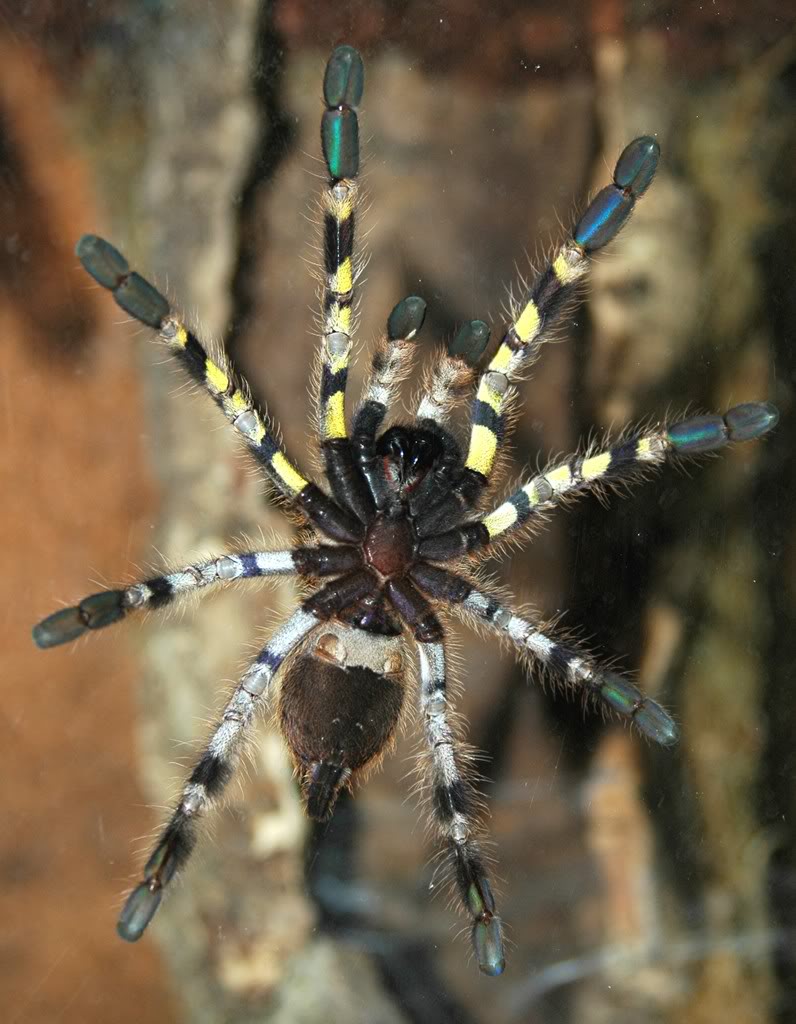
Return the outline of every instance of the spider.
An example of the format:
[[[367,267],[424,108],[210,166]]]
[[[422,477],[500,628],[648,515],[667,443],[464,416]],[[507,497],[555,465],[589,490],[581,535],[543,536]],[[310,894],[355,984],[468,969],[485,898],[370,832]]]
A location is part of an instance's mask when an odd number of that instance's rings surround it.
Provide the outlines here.
[[[776,424],[779,412],[769,402],[745,402],[720,415],[695,416],[642,429],[603,449],[591,447],[532,476],[498,505],[485,500],[508,429],[518,379],[535,360],[587,270],[590,255],[615,238],[655,176],[660,148],[652,136],[637,137],[619,156],[611,183],[600,191],[531,288],[488,364],[479,371],[490,333],[479,319],[463,325],[427,374],[414,417],[384,427],[410,366],[427,306],[420,296],[406,297],[394,307],[372,361],[365,389],[349,425],[344,404],[354,325],[354,243],[359,171],[358,110],[364,88],[364,67],[359,52],[346,44],[334,50],[325,69],[321,142],[329,180],[322,194],[324,278],[317,424],[329,493],[304,476],[284,450],[274,429],[225,355],[209,352],[157,289],[131,269],[120,251],[96,235],[83,235],[75,250],[85,270],[135,319],[154,329],[191,378],[209,393],[248,448],[271,486],[312,532],[312,539],[285,550],[233,552],[119,589],[102,591],[45,618],[32,631],[37,646],[51,648],[145,610],[165,607],[193,590],[259,577],[298,576],[312,589],[244,672],[181,795],[118,919],[118,935],[132,943],[142,937],[175,874],[184,867],[197,841],[199,821],[230,782],[258,712],[268,703],[283,664],[276,716],[294,761],[310,818],[328,819],[339,793],[380,757],[396,732],[408,694],[408,648],[413,644],[419,670],[419,702],[428,750],[426,762],[433,818],[454,872],[480,970],[498,976],[505,968],[502,928],[483,858],[476,796],[447,692],[445,630],[440,613],[449,611],[513,646],[521,659],[547,671],[565,687],[617,713],[663,747],[677,742],[677,727],[667,711],[623,677],[571,644],[556,639],[482,582],[472,568],[506,544],[533,532],[551,510],[572,496],[630,480],[669,460],[721,449],[730,442],[758,439]],[[453,406],[470,396],[469,439],[462,445],[448,422]]]

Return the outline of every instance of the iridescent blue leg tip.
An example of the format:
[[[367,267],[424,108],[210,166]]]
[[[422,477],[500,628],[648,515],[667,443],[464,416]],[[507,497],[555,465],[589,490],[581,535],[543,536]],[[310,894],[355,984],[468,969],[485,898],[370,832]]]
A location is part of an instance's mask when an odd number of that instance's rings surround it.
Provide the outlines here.
[[[779,410],[771,402],[747,402],[734,407],[728,411],[724,418],[729,433],[730,441],[745,441],[758,439],[773,429],[779,421]]]
[[[779,419],[779,410],[770,402],[747,402],[731,408],[724,416],[713,415],[697,416],[673,425],[667,431],[667,439],[679,453],[686,455],[719,450],[731,442],[740,442],[759,439],[775,427]]]
[[[78,607],[71,607],[52,614],[33,627],[32,634],[35,645],[41,649],[45,649],[67,643],[78,638],[86,632],[88,628],[82,616]]]
[[[75,251],[77,256],[85,270],[102,286],[111,290],[115,289],[119,284],[130,272],[129,264],[123,255],[113,246],[105,240],[96,235],[86,234],[79,239]]]
[[[124,940],[128,942],[135,942],[140,939],[156,912],[162,899],[162,887],[158,885],[150,889],[150,883],[145,881],[139,884],[130,894],[127,899],[117,922],[117,933]]]
[[[122,619],[126,613],[123,604],[124,591],[119,590],[99,592],[84,599],[78,605],[53,613],[35,626],[32,631],[33,640],[39,648],[44,649],[70,642],[84,634],[88,630],[101,629]]]
[[[648,737],[660,745],[665,747],[672,746],[679,741],[679,731],[677,725],[668,713],[658,704],[648,698],[633,714],[633,720],[638,729]]]
[[[448,345],[448,354],[463,361],[471,367],[476,367],[487,346],[490,335],[490,330],[487,324],[480,320],[473,320],[463,325]]]
[[[389,340],[413,340],[423,325],[427,309],[427,303],[419,296],[408,296],[399,302],[390,313],[387,323],[387,332]]]
[[[94,235],[83,235],[76,245],[76,253],[84,268],[99,284],[111,291],[117,304],[126,312],[146,325],[158,329],[170,311],[169,303],[161,293],[137,273],[130,270],[127,260],[117,249],[101,237]]]
[[[643,195],[651,183],[656,172],[660,156],[660,146],[653,136],[643,136],[634,140],[624,149],[617,162],[614,174],[614,182],[620,189],[628,189],[636,199]]]
[[[498,917],[489,915],[474,923],[472,933],[472,943],[480,971],[489,976],[498,976],[502,974],[505,968],[505,958],[503,944],[501,923]]]
[[[338,108],[344,106],[357,109],[362,98],[364,87],[364,66],[361,56],[355,48],[349,45],[341,45],[334,50],[328,61],[325,73],[323,88],[324,99],[328,108]]]

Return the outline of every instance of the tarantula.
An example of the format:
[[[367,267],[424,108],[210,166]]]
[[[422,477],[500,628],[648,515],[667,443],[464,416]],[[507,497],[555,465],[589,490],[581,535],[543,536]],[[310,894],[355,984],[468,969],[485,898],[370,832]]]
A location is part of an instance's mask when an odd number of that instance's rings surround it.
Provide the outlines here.
[[[482,320],[464,325],[426,376],[425,392],[412,419],[384,427],[413,356],[427,306],[419,296],[404,298],[391,312],[350,429],[344,408],[353,330],[354,242],[359,163],[358,114],[365,79],[361,57],[351,46],[339,46],[326,64],[321,139],[329,179],[324,190],[322,332],[318,402],[320,443],[330,495],[306,478],[286,454],[266,416],[255,406],[246,383],[224,355],[211,355],[158,290],[132,270],[116,248],[94,234],[81,237],[76,252],[84,268],[133,318],[154,329],[191,378],[209,392],[281,497],[303,518],[318,540],[284,550],[233,552],[120,589],[103,591],[49,616],[33,629],[39,647],[56,646],[142,610],[160,608],[197,589],[262,576],[299,576],[314,588],[247,668],[182,790],[182,794],[118,920],[118,932],[127,941],[138,941],[158,908],[165,888],[187,860],[197,840],[198,821],[229,783],[257,713],[268,701],[279,667],[289,658],[278,693],[278,721],[297,768],[310,817],[325,820],[332,812],[339,792],[380,755],[396,731],[407,696],[407,638],[412,638],[419,666],[420,704],[429,753],[428,768],[434,820],[449,852],[479,967],[487,975],[501,975],[505,965],[501,926],[480,848],[476,804],[447,694],[445,633],[439,612],[448,610],[510,642],[524,659],[542,666],[571,691],[579,691],[630,720],[645,735],[663,746],[675,743],[678,729],[667,712],[628,681],[573,646],[558,641],[474,580],[466,566],[493,553],[505,539],[530,530],[565,497],[631,478],[674,457],[715,450],[731,442],[758,438],[773,427],[779,414],[769,403],[745,403],[720,416],[698,416],[640,431],[603,450],[591,448],[531,477],[491,511],[480,511],[508,426],[507,411],[516,394],[514,382],[530,366],[586,271],[590,255],[615,237],[652,181],[659,158],[658,142],[648,135],[631,142],[617,160],[612,183],[599,192],[558,252],[539,275],[486,368],[477,371],[490,334]],[[469,441],[462,447],[448,425],[452,407],[471,394]]]

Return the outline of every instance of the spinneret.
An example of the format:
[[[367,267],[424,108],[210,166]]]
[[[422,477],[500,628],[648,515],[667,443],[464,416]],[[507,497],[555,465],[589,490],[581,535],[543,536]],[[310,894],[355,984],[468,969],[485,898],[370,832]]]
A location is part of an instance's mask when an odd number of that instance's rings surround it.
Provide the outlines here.
[[[601,449],[592,447],[538,473],[485,513],[478,510],[508,432],[507,412],[519,375],[532,364],[588,267],[589,255],[614,239],[652,180],[660,157],[657,141],[648,135],[630,142],[617,161],[612,183],[597,194],[565,242],[536,279],[487,366],[480,366],[490,337],[486,323],[475,319],[458,330],[427,376],[414,419],[388,423],[417,349],[427,305],[418,295],[405,298],[390,313],[350,427],[345,397],[354,332],[355,238],[359,161],[358,108],[363,95],[364,69],[358,51],[344,45],[333,52],[324,77],[321,140],[329,178],[323,193],[323,280],[317,405],[318,433],[330,494],[304,475],[288,455],[226,354],[210,352],[155,287],[132,270],[119,250],[94,234],[82,237],[76,251],[86,271],[134,318],[153,328],[187,374],[209,394],[276,490],[304,520],[312,539],[286,550],[231,552],[120,588],[95,594],[42,620],[32,632],[40,648],[59,646],[139,611],[160,609],[195,591],[259,577],[295,576],[307,581],[307,597],[245,669],[118,919],[118,935],[132,943],[143,935],[173,878],[187,862],[199,838],[201,820],[221,798],[234,774],[255,718],[272,699],[273,682],[281,675],[277,714],[312,818],[327,819],[340,792],[380,759],[399,726],[409,692],[406,662],[411,648],[419,665],[419,705],[427,746],[427,783],[435,828],[446,850],[480,970],[498,976],[505,966],[502,926],[484,862],[480,816],[447,686],[445,611],[510,644],[524,662],[545,672],[568,690],[632,723],[647,738],[665,747],[677,742],[677,727],[669,713],[634,684],[474,582],[468,569],[574,496],[632,480],[665,463],[762,437],[775,426],[779,413],[768,402],[747,402],[719,415],[696,416],[643,429]],[[469,438],[463,446],[449,427],[450,411],[465,394],[471,398]]]

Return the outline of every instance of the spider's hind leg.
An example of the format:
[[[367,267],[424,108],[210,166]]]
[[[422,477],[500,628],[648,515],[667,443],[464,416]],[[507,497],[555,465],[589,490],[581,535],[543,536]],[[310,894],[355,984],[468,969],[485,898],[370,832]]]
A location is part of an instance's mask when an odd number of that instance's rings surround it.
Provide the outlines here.
[[[463,906],[470,919],[472,944],[481,972],[492,976],[501,974],[505,966],[501,922],[497,913],[479,842],[478,801],[475,791],[466,774],[466,756],[450,717],[443,627],[429,602],[408,577],[388,582],[387,597],[415,636],[420,670],[420,705],[429,753],[429,775],[433,821],[440,835],[446,843],[455,872],[456,883]]]
[[[618,673],[600,666],[590,655],[574,646],[554,639],[527,618],[508,607],[497,597],[474,586],[469,580],[440,568],[428,565],[418,565],[411,571],[412,579],[426,593],[447,604],[464,618],[487,627],[491,631],[511,643],[523,658],[537,662],[568,689],[600,701],[604,708],[612,710],[627,719],[649,738],[663,746],[675,745],[679,737],[677,725],[665,709]]]
[[[502,928],[478,839],[478,802],[476,794],[463,769],[463,751],[450,720],[442,626],[438,622],[440,639],[417,643],[421,681],[421,705],[430,757],[430,780],[433,820],[437,830],[445,841],[453,863],[456,885],[464,908],[470,919],[472,944],[481,972],[491,976],[501,975],[505,967]]]
[[[198,840],[199,821],[219,799],[234,774],[256,713],[261,706],[276,672],[283,662],[320,623],[317,617],[300,608],[277,631],[255,661],[244,674],[224,710],[220,721],[184,786],[180,800],[143,869],[143,879],[128,896],[118,921],[117,930],[121,938],[134,943],[140,938],[158,909],[165,889],[189,858]]]
[[[339,46],[329,59],[324,80],[324,100],[326,105],[321,130],[328,180],[322,195],[323,223],[323,265],[324,273],[321,322],[323,336],[320,355],[320,379],[318,383],[318,431],[327,477],[335,500],[364,523],[372,520],[374,509],[371,494],[356,464],[346,421],[346,391],[354,325],[354,289],[357,274],[354,253],[358,200],[359,138],[357,109],[364,89],[364,69],[360,55],[351,46]]]

